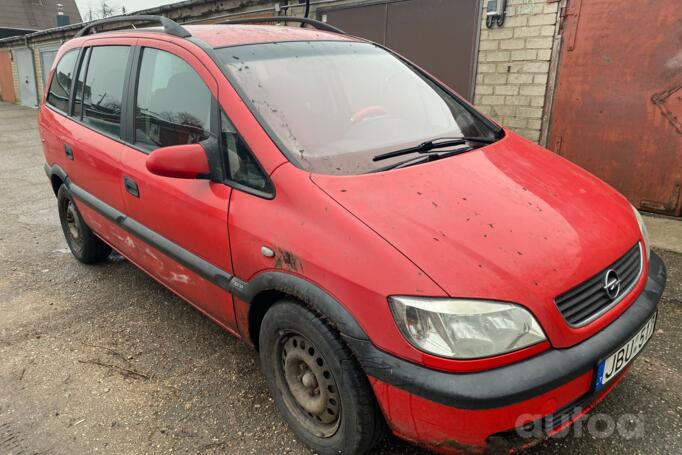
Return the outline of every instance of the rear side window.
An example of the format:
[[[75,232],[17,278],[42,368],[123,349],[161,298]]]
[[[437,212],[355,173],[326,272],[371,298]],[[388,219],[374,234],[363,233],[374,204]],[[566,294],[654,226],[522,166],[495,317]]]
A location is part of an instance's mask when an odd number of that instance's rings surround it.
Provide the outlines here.
[[[135,112],[135,145],[148,150],[160,147],[201,142],[210,136],[212,94],[197,73],[183,60],[169,53],[151,48],[144,48],[139,74]]]
[[[68,109],[71,85],[78,53],[76,48],[67,52],[60,60],[56,67],[54,75],[52,79],[46,101],[50,105],[66,113]]]
[[[121,110],[125,75],[130,48],[126,46],[99,46],[92,48],[85,75],[85,83],[82,95],[82,115],[84,123],[106,134],[116,137],[120,137]]]

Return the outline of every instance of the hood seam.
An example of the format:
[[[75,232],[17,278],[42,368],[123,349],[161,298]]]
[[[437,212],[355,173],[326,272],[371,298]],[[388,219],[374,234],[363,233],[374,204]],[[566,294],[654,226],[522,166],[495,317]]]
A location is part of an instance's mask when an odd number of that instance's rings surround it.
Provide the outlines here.
[[[321,191],[341,208],[348,213],[380,238],[382,239],[396,251],[412,264],[438,288],[447,296],[451,294],[445,290],[438,282],[421,267],[395,245],[368,224],[357,215],[342,204],[323,188],[314,181],[313,177],[313,173],[309,173],[309,180]]]

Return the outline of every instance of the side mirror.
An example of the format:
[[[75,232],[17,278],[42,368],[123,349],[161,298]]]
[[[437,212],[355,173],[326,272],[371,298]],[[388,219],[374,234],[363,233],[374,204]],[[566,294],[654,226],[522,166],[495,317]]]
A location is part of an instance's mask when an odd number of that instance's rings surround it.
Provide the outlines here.
[[[153,174],[161,176],[185,179],[190,179],[209,178],[210,174],[209,163],[205,152],[203,148],[200,144],[185,144],[173,146],[163,147],[155,150],[149,154],[146,160],[146,168]]]

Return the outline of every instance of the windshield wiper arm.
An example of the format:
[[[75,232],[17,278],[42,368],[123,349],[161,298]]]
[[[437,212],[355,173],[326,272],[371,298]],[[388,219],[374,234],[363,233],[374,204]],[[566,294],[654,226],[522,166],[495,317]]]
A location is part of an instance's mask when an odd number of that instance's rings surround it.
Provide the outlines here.
[[[485,144],[489,144],[495,142],[495,139],[491,139],[480,137],[445,137],[426,141],[416,146],[385,153],[374,156],[372,160],[374,162],[413,153],[427,153],[435,149],[449,147],[466,144],[468,142],[477,142]]]
[[[422,156],[415,157],[369,171],[368,173],[375,173],[393,169],[397,169],[414,165],[429,162],[448,157],[457,155],[471,151],[473,148],[469,147],[467,148],[452,151],[436,152],[432,152]]]

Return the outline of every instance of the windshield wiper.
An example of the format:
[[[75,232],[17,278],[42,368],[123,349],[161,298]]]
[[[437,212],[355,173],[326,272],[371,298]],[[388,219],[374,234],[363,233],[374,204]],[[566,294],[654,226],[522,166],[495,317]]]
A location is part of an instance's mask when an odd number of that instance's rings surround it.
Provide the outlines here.
[[[475,149],[471,147],[447,152],[430,152],[424,156],[415,157],[386,166],[371,170],[367,173],[375,173],[393,169],[397,169],[423,163],[429,162],[448,157],[468,152]]]
[[[476,142],[486,144],[494,143],[497,139],[492,139],[480,137],[444,137],[427,141],[415,146],[381,154],[374,156],[372,160],[374,162],[413,153],[428,153],[435,149],[463,145],[469,142]]]

